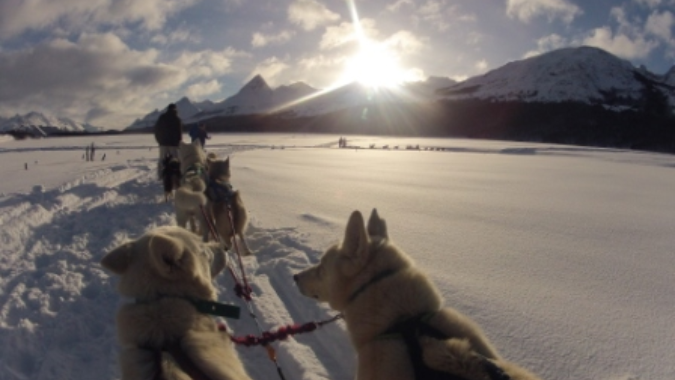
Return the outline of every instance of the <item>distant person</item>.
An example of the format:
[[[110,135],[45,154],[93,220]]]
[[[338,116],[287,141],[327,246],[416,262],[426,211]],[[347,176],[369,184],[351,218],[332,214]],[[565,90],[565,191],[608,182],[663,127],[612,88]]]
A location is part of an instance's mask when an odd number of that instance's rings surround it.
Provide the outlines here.
[[[190,129],[189,134],[191,138],[191,141],[194,142],[195,140],[199,140],[202,147],[203,149],[205,145],[205,140],[211,138],[206,130],[206,125],[204,124],[199,124],[194,126]]]
[[[158,179],[162,179],[163,160],[167,154],[171,154],[174,157],[178,157],[178,148],[179,144],[182,140],[183,129],[183,125],[178,113],[176,105],[172,103],[168,105],[167,109],[158,119],[154,127],[154,132],[156,140],[159,146],[159,156],[157,170]]]
[[[86,161],[90,161],[90,147],[88,144],[85,149],[85,157]]]
[[[90,152],[90,160],[93,161],[95,160],[94,155],[95,157],[95,147],[93,142],[91,143]]]

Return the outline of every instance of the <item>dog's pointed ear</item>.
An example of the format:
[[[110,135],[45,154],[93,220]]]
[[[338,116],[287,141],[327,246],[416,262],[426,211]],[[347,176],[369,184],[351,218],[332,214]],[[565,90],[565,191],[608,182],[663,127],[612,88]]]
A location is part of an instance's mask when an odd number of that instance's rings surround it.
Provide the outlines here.
[[[124,274],[128,268],[132,260],[133,247],[133,243],[129,242],[116,248],[112,251],[106,254],[101,260],[101,265],[108,270],[118,275]]]
[[[162,235],[151,235],[149,242],[149,249],[150,255],[149,259],[151,264],[158,272],[162,277],[169,277],[177,271],[181,269],[181,265],[180,260],[184,253],[184,248],[182,242],[176,239]]]
[[[353,265],[350,265],[351,269],[348,269],[348,272],[354,273],[366,262],[369,245],[369,241],[364,220],[362,214],[358,211],[354,211],[351,215],[347,224],[345,235],[342,245],[342,253],[351,259]]]
[[[371,213],[368,223],[367,229],[369,237],[375,237],[388,238],[388,235],[386,223],[384,219],[381,219],[376,209],[374,208]]]
[[[226,264],[226,260],[225,251],[219,243],[211,243],[207,245],[208,250],[209,248],[213,254],[213,259],[210,267],[211,277],[214,278],[225,269]]]

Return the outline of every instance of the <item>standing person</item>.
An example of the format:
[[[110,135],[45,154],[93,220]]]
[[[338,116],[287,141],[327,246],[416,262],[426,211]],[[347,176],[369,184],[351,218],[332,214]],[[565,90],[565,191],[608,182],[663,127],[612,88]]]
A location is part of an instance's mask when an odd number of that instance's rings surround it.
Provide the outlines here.
[[[93,142],[91,143],[90,152],[90,160],[93,161],[96,159],[94,157],[95,153],[95,147]]]
[[[199,140],[202,147],[203,149],[205,145],[205,140],[211,138],[206,130],[206,125],[204,124],[199,124],[197,125],[196,125],[191,128],[189,133],[192,140],[191,141],[193,142],[198,139]]]
[[[85,149],[85,155],[86,161],[90,161],[90,147],[88,144]]]
[[[178,113],[176,105],[172,103],[168,105],[167,109],[158,119],[154,127],[154,132],[156,140],[159,146],[158,174],[158,178],[161,179],[163,160],[166,156],[167,153],[172,155],[174,157],[178,157],[178,148],[179,144],[182,140],[183,129],[183,125]]]

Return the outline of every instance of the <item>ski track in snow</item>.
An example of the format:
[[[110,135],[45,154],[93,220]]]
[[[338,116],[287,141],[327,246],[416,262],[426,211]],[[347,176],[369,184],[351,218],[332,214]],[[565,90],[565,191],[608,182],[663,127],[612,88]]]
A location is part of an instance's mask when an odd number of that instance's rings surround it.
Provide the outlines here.
[[[156,161],[152,159],[127,160],[127,165],[115,165],[89,173],[80,178],[47,191],[37,184],[29,194],[13,194],[0,201],[0,242],[0,290],[0,311],[3,334],[0,338],[0,379],[89,379],[94,373],[101,378],[111,379],[120,376],[116,361],[117,347],[114,315],[121,300],[115,289],[115,279],[97,264],[104,254],[128,238],[136,237],[158,225],[175,224],[172,203],[164,203],[160,184],[154,177]],[[252,310],[263,329],[267,330],[289,324],[323,320],[334,314],[294,292],[292,275],[316,260],[321,253],[303,244],[303,235],[292,229],[259,229],[251,224],[248,234],[249,245],[258,254],[243,258],[248,278],[255,293]],[[343,373],[331,373],[330,379],[351,378],[353,362],[342,324],[338,322],[311,333],[274,344],[282,370],[295,379],[329,379],[327,368],[341,368]],[[226,271],[216,279],[221,301],[242,305],[242,318],[237,321],[228,320],[236,335],[259,334],[245,304],[232,293],[233,281]],[[276,368],[261,347],[239,347],[238,351],[253,378],[277,378]],[[219,156],[256,147],[219,148]]]

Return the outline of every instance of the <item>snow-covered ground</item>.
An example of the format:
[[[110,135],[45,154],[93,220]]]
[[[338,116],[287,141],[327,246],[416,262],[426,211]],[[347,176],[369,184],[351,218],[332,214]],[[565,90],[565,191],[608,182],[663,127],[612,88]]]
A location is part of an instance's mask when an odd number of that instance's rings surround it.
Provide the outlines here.
[[[392,238],[432,276],[448,303],[479,321],[504,356],[520,363],[549,380],[670,380],[675,378],[675,192],[675,156],[613,150],[509,142],[348,136],[348,143],[363,149],[336,149],[338,135],[216,135],[206,143],[209,150],[232,157],[234,187],[241,190],[252,219],[248,237],[255,256],[244,259],[255,293],[254,310],[265,330],[284,324],[326,319],[334,313],[299,294],[290,276],[316,261],[325,248],[341,239],[348,215],[356,208],[367,214],[374,206],[387,221]],[[98,265],[101,256],[128,237],[135,237],[156,226],[174,223],[172,206],[163,202],[161,184],[155,179],[156,147],[151,135],[0,141],[0,379],[118,379],[114,315],[120,300],[114,288],[115,280]],[[340,322],[276,345],[286,379],[353,379],[355,357]],[[277,379],[277,373],[261,348],[238,348],[253,379]],[[257,332],[251,319],[244,313],[241,320],[229,322],[238,336]],[[233,294],[230,277],[219,276],[220,300],[241,303]],[[93,141],[97,148],[95,162],[83,161],[84,147]],[[404,150],[404,146],[420,144],[421,151]]]

